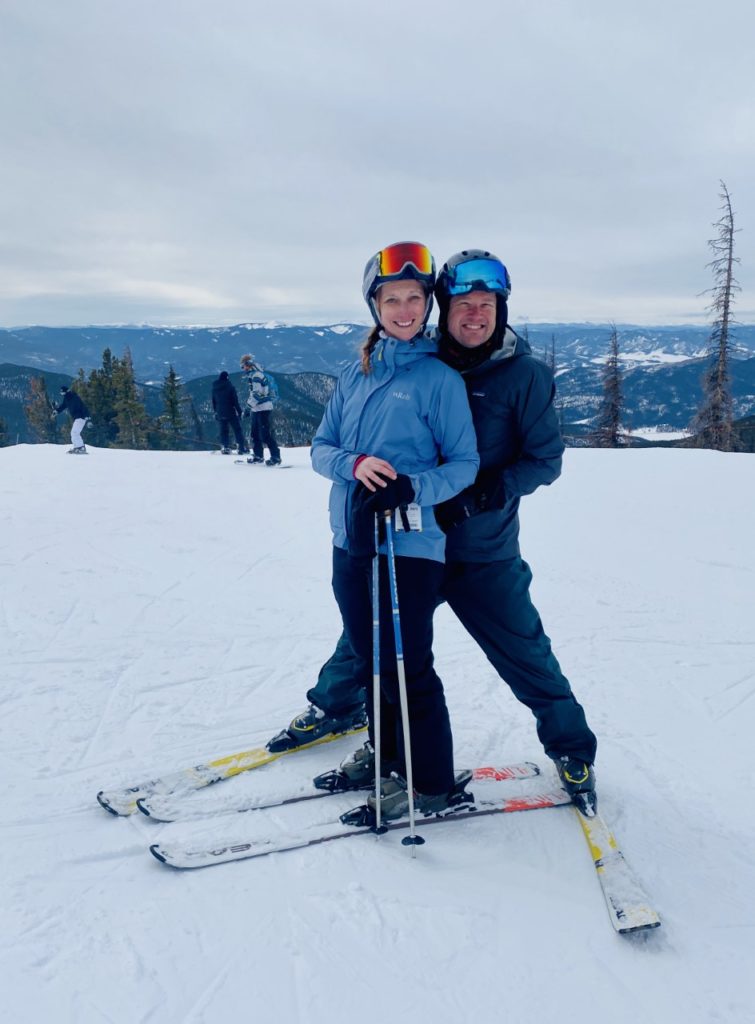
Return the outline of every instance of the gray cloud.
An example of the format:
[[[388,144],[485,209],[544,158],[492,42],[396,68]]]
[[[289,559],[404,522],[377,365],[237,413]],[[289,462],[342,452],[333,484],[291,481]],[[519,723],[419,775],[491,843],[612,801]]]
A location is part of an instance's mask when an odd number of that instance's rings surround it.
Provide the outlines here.
[[[290,1],[276,6],[240,0],[130,0],[5,1],[0,12],[0,122],[4,155],[0,168],[0,324],[156,321],[221,323],[272,318],[304,321],[367,320],[360,293],[361,267],[376,247],[401,238],[424,239],[440,259],[466,245],[488,246],[510,264],[514,318],[665,322],[704,315],[710,223],[718,217],[718,180],[727,180],[738,216],[740,316],[747,319],[755,306],[752,242],[755,219],[755,86],[750,50],[755,14],[747,0],[656,4],[607,5],[596,0],[482,0],[467,10],[458,3],[386,0],[377,9],[349,0]]]

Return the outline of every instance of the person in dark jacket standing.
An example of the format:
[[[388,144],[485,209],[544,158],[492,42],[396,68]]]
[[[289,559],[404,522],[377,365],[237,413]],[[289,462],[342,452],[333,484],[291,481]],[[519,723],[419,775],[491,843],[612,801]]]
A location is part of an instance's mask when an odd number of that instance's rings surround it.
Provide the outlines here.
[[[212,386],[212,404],[216,419],[219,423],[220,439],[223,454],[230,454],[229,439],[229,428],[232,428],[237,442],[239,454],[246,454],[248,450],[245,443],[240,421],[241,409],[236,389],[231,382],[227,371],[222,371]]]
[[[446,565],[440,593],[517,698],[534,712],[539,739],[576,804],[589,815],[596,807],[593,765],[598,744],[553,652],[529,593],[532,574],[519,552],[519,499],[560,476],[564,448],[554,407],[555,388],[551,371],[531,355],[530,345],[507,326],[510,279],[505,266],[488,251],[466,250],[451,257],[440,271],[435,289],[440,311],[438,337],[440,358],[463,375],[473,416],[481,465],[474,484],[435,508],[435,515],[447,534]],[[317,684],[306,694],[311,706],[270,742],[270,750],[286,749],[344,729],[362,705],[369,683],[342,636],[332,657],[321,669]]]
[[[68,412],[71,418],[71,441],[72,447],[68,450],[68,454],[88,454],[82,438],[82,430],[86,427],[89,416],[87,408],[81,398],[77,393],[66,386],[62,386],[60,390],[61,396],[61,401],[54,409],[54,417],[64,411]]]

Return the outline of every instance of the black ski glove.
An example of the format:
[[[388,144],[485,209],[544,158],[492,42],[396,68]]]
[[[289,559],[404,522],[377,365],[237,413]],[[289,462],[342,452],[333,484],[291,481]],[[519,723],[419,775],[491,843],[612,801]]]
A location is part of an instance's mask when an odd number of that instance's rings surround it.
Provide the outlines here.
[[[476,495],[477,507],[479,512],[503,508],[507,499],[504,483],[502,467],[495,467],[480,471],[473,485],[473,489]]]
[[[415,494],[410,478],[403,474],[398,474],[395,480],[388,480],[385,487],[377,487],[373,493],[368,491],[368,495],[364,500],[364,507],[369,508],[374,512],[382,512],[394,509],[413,501]]]
[[[434,507],[436,521],[443,532],[447,533],[452,529],[460,525],[478,512],[472,488],[471,486],[452,498]]]
[[[408,519],[400,507],[412,501],[414,497],[414,489],[408,476],[399,474],[396,480],[389,480],[386,487],[371,491],[360,482],[353,495],[349,515],[349,553],[354,557],[371,557],[375,555],[374,529],[375,513],[379,515],[379,544],[385,539],[383,517],[381,513],[392,510],[398,507],[401,511],[404,528],[409,529]]]
[[[454,497],[434,507],[434,512],[437,523],[445,533],[462,524],[467,520],[483,512],[503,508],[507,500],[503,480],[503,471],[501,466],[480,471],[474,483]]]

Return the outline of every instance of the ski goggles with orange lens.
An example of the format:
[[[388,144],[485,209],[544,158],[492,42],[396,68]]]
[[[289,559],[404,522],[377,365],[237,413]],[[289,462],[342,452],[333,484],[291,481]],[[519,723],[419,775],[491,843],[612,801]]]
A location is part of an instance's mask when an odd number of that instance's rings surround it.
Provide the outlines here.
[[[388,278],[396,276],[402,273],[408,265],[413,266],[418,273],[429,277],[434,275],[434,263],[432,255],[427,247],[419,243],[413,242],[401,242],[387,247],[378,253],[378,278]]]
[[[511,281],[506,267],[497,259],[486,257],[479,257],[458,264],[445,271],[446,276],[445,289],[450,297],[478,290],[489,291],[501,294],[506,298],[511,294]]]

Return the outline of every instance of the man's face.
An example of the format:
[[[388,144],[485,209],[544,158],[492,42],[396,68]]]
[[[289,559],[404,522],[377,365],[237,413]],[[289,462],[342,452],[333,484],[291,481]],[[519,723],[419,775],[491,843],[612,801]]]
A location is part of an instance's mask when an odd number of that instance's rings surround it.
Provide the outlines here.
[[[495,293],[484,291],[473,291],[463,295],[451,296],[448,315],[448,331],[457,342],[467,348],[475,348],[489,340],[495,330],[497,305]]]

